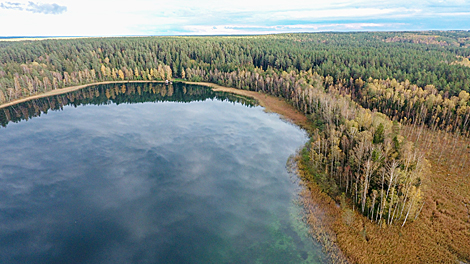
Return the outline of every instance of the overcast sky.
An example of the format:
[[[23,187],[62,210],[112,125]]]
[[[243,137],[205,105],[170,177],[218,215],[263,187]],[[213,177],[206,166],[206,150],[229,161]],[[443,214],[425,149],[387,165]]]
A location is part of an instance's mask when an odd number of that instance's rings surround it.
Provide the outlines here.
[[[16,0],[4,1],[0,0],[0,36],[109,36],[132,35],[202,35],[225,34],[258,34],[292,32],[342,31],[429,30],[470,29],[470,0],[435,1],[385,0],[372,1],[354,0],[350,1],[334,0],[272,0],[268,1],[242,0],[231,1],[223,0],[134,0],[130,1],[116,0],[51,0],[47,2],[37,2]]]

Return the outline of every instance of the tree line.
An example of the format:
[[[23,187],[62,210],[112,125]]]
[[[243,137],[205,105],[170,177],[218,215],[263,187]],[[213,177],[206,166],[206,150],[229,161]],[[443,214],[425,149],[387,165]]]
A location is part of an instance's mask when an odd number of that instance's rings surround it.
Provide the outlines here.
[[[102,38],[9,42],[0,42],[0,103],[46,91],[74,85],[107,80],[159,80],[174,77],[185,78],[187,68],[195,70],[233,72],[240,68],[260,68],[264,70],[271,68],[277,71],[299,71],[311,69],[324,77],[331,76],[333,82],[346,84],[350,78],[366,80],[370,78],[383,80],[395,78],[399,82],[408,81],[419,86],[434,85],[438,91],[447,92],[450,96],[457,95],[463,90],[468,92],[469,86],[470,68],[455,62],[470,55],[464,36],[469,32],[433,32],[437,37],[437,42],[414,43],[403,41],[418,36],[430,38],[426,33],[407,34],[391,32],[387,33],[339,33],[293,34],[241,37],[159,37],[137,38]],[[454,45],[461,42],[462,47]]]

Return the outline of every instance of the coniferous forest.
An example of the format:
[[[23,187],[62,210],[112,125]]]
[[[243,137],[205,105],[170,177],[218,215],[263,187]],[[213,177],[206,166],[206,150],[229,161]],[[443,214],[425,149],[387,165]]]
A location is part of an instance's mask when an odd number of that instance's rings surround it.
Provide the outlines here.
[[[104,81],[163,80],[183,80],[195,82],[210,82],[224,86],[266,93],[285,99],[312,121],[313,127],[309,129],[310,140],[300,154],[302,162],[309,173],[305,180],[315,182],[332,197],[345,197],[352,208],[379,227],[402,226],[418,220],[427,196],[424,183],[432,177],[430,165],[422,149],[431,148],[434,133],[445,134],[457,156],[467,155],[467,146],[457,143],[470,137],[470,32],[464,31],[423,32],[329,33],[268,35],[260,36],[82,38],[75,39],[10,42],[0,42],[0,104],[61,88]],[[5,119],[2,124],[24,118],[24,113],[15,116],[7,107],[1,114]],[[449,161],[450,168],[465,168],[466,158]],[[458,252],[459,258],[470,260],[470,250],[451,249]],[[458,237],[464,244],[469,231],[467,226]]]

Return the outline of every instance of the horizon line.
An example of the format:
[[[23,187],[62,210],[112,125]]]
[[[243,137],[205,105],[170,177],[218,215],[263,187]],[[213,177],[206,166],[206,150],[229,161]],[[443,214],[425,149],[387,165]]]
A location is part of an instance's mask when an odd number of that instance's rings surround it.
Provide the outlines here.
[[[447,30],[439,29],[432,29],[428,30],[370,30],[342,31],[338,30],[320,31],[292,32],[266,33],[255,33],[251,34],[247,33],[241,34],[201,34],[203,35],[195,34],[173,34],[135,35],[130,34],[128,35],[100,35],[92,36],[94,35],[86,36],[53,36],[55,35],[47,36],[0,36],[0,41],[17,40],[31,40],[54,39],[65,39],[88,38],[108,38],[131,37],[208,37],[227,36],[225,37],[234,36],[260,36],[271,35],[294,34],[304,34],[339,33],[396,33],[429,32],[470,32],[470,29],[445,29]]]

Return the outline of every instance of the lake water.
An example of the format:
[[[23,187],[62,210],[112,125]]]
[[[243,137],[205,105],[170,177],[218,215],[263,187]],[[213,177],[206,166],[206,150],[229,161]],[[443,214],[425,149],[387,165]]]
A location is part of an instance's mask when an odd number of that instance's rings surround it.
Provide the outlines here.
[[[216,93],[204,87],[175,84],[169,87],[156,84],[125,84],[96,86],[67,94],[33,101],[5,109],[0,109],[0,136],[0,263],[327,263],[320,247],[307,234],[307,228],[300,219],[301,209],[295,202],[298,186],[286,170],[286,161],[307,139],[305,132],[293,125],[281,120],[278,115],[266,113],[251,100],[224,93]]]

